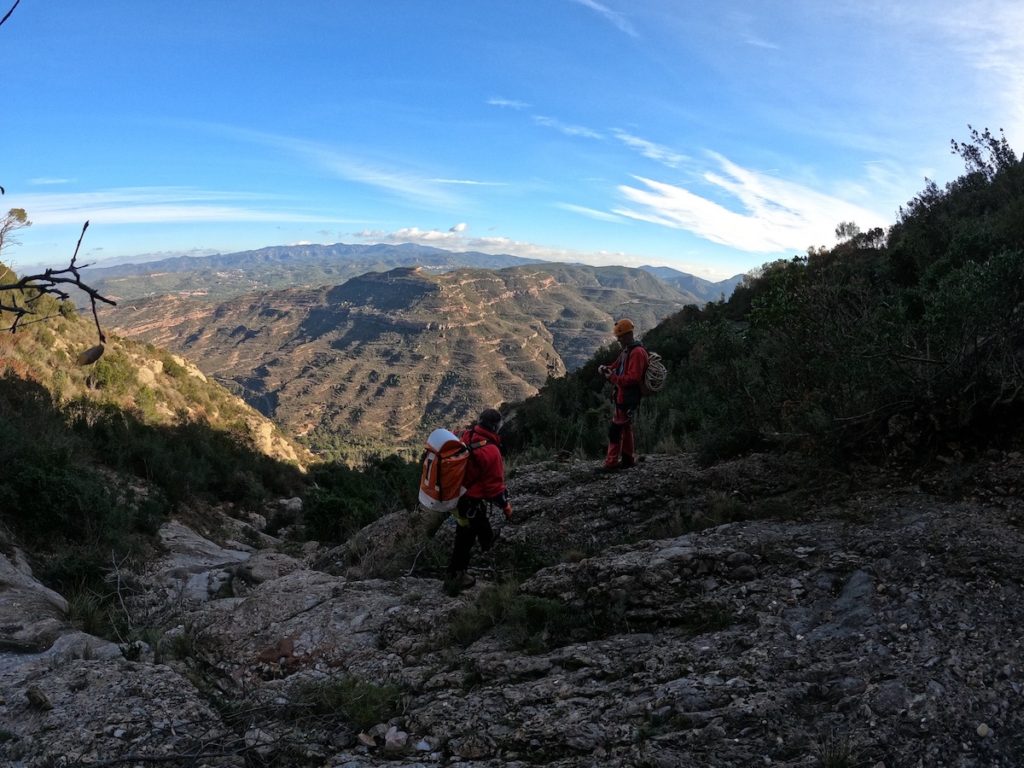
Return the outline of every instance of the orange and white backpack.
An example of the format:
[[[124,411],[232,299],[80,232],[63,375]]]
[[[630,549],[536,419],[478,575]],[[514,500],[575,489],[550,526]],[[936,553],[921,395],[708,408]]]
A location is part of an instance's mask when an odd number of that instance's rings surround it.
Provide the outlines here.
[[[470,455],[470,448],[448,429],[438,428],[428,436],[423,457],[419,493],[419,504],[429,511],[450,511],[456,507],[459,499],[466,492],[463,483],[467,463]]]

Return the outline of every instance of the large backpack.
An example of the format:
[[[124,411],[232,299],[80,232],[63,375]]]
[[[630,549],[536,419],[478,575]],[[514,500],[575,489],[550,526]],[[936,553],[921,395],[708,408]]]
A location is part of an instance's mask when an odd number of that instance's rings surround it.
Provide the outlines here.
[[[466,489],[463,484],[467,463],[473,450],[487,444],[486,440],[476,441],[468,445],[447,429],[441,428],[434,430],[428,437],[423,455],[419,493],[419,504],[429,511],[447,512],[455,508]]]

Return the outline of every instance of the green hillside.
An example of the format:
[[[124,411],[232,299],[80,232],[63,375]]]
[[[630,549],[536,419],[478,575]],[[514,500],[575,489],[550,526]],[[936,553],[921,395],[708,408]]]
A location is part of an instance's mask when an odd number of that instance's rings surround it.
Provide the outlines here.
[[[639,416],[640,448],[647,451],[697,450],[707,462],[758,446],[783,446],[838,460],[852,457],[958,460],[975,447],[1021,444],[1020,427],[1024,413],[1024,166],[1002,136],[973,131],[970,142],[952,144],[967,166],[964,175],[942,188],[931,182],[903,208],[889,231],[844,229],[849,236],[837,246],[770,263],[746,279],[728,300],[682,310],[646,334],[644,342],[665,357],[670,373],[666,390],[642,404]],[[518,407],[517,443],[541,450],[578,450],[593,455],[603,447],[609,408],[596,367],[614,354],[605,348],[578,371],[548,383],[539,394]]]
[[[77,317],[74,308],[45,294],[35,302],[36,322],[23,322],[15,333],[0,333],[0,526],[30,547],[42,561],[41,572],[54,585],[77,588],[98,579],[114,558],[127,557],[150,547],[154,527],[175,509],[206,504],[225,504],[254,511],[268,499],[298,492],[304,479],[300,463],[308,460],[307,454],[284,437],[271,423],[185,361],[155,347],[110,337],[101,358],[90,365],[79,365],[77,355],[96,344],[96,329],[91,320]],[[4,306],[24,304],[26,292],[3,290]],[[15,274],[3,266],[0,287],[16,282]],[[0,328],[10,328],[12,313],[0,311]]]

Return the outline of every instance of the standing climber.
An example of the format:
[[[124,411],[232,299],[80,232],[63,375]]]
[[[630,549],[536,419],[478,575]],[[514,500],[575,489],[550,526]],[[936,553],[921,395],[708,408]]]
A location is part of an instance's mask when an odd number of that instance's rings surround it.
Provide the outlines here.
[[[476,580],[467,573],[473,543],[478,540],[482,552],[490,550],[495,538],[487,514],[488,502],[501,508],[507,520],[512,519],[512,510],[504,479],[504,468],[499,432],[503,418],[497,409],[490,408],[483,411],[475,422],[459,438],[471,449],[463,482],[466,492],[460,497],[454,516],[457,524],[453,551],[447,569],[446,588],[459,590],[472,586]]]
[[[612,398],[614,412],[608,435],[609,441],[605,460],[602,466],[598,468],[598,472],[612,472],[635,466],[636,460],[633,427],[633,414],[641,399],[640,387],[648,364],[649,356],[642,343],[634,339],[634,324],[629,318],[622,318],[615,323],[613,332],[621,348],[618,356],[611,364],[599,366],[598,372],[613,385]]]

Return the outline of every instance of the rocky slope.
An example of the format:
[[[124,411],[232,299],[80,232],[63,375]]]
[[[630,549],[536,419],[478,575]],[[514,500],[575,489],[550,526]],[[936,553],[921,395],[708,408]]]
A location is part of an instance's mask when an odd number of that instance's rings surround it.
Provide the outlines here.
[[[61,598],[33,585],[24,560],[6,546],[0,672],[0,757],[11,766],[151,764],[226,766],[459,766],[463,768],[633,766],[1020,766],[1024,752],[1024,651],[1019,626],[1024,604],[1024,505],[1020,493],[1024,456],[992,455],[984,465],[911,480],[875,471],[816,476],[777,458],[759,455],[701,470],[685,456],[654,456],[623,475],[595,477],[585,465],[548,463],[519,467],[510,474],[516,514],[492,553],[475,559],[478,586],[450,597],[436,577],[451,538],[451,525],[410,511],[383,518],[338,549],[288,545],[258,532],[263,520],[223,518],[202,537],[179,524],[164,526],[165,559],[146,573],[120,582],[136,625],[151,625],[150,642],[121,647],[71,632],[62,623]],[[19,601],[44,606],[49,620],[33,625]]]
[[[331,288],[252,294],[213,306],[177,296],[127,303],[103,317],[115,330],[173,350],[196,363],[207,374],[233,385],[245,400],[281,425],[288,434],[305,436],[312,446],[323,447],[369,443],[380,450],[405,446],[440,424],[467,423],[484,407],[533,395],[550,375],[559,375],[586,362],[597,347],[610,341],[609,330],[616,317],[629,314],[643,330],[682,307],[688,298],[641,270],[541,264],[500,270],[464,270],[438,275],[411,268],[368,274]]]

